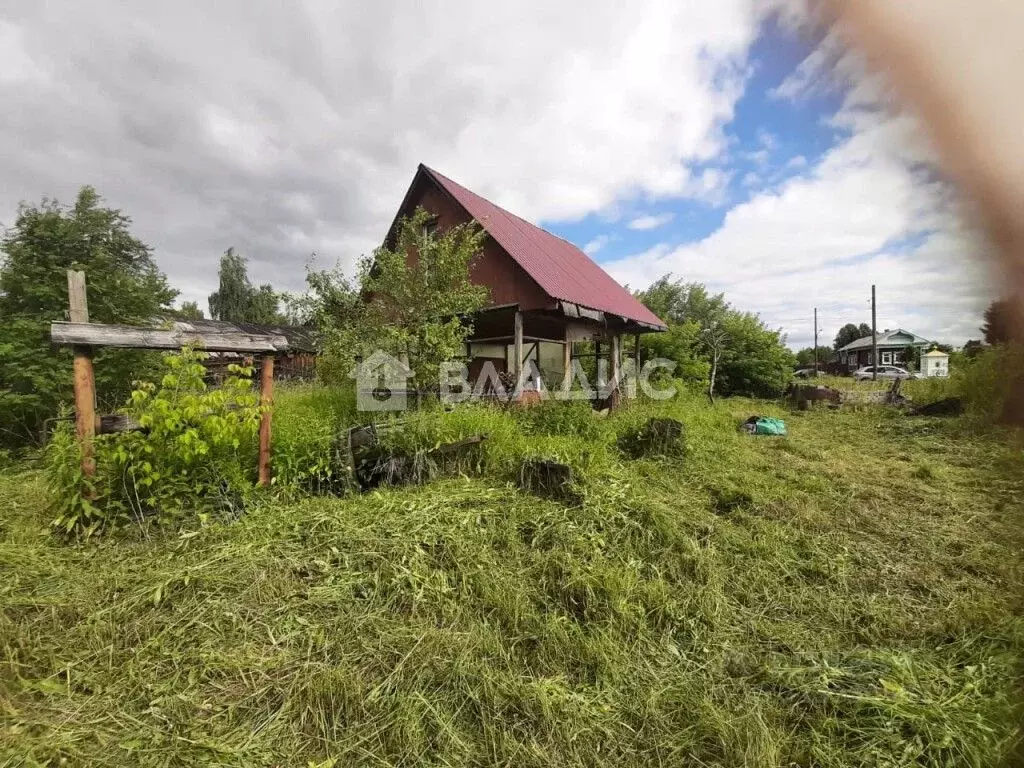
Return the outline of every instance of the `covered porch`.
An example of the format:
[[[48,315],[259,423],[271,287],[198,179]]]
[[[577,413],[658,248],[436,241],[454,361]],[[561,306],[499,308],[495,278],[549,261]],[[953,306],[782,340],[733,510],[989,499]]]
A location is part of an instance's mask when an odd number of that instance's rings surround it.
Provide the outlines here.
[[[599,375],[599,380],[589,382],[599,389],[609,385],[613,391],[622,380],[624,364],[628,359],[640,371],[640,337],[642,333],[657,332],[662,329],[619,316],[588,309],[560,301],[557,309],[522,309],[516,304],[488,308],[475,315],[473,332],[466,345],[470,381],[475,384],[489,362],[499,374],[508,373],[515,382],[541,381],[543,389],[548,391],[567,390],[573,385],[573,361],[584,362]],[[600,377],[602,360],[606,374]]]

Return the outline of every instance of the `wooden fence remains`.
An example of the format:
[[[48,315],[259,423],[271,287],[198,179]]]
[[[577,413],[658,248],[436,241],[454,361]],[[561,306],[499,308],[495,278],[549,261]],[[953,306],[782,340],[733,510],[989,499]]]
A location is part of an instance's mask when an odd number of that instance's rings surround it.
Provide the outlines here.
[[[76,433],[81,449],[83,475],[93,477],[96,470],[93,441],[104,417],[97,418],[95,409],[96,395],[92,354],[95,347],[112,347],[157,350],[171,350],[189,346],[211,352],[228,352],[262,354],[260,401],[263,411],[259,428],[258,482],[262,486],[269,486],[271,478],[271,417],[275,356],[288,348],[288,341],[281,335],[229,332],[195,332],[89,322],[88,315],[85,272],[68,270],[69,322],[52,322],[51,339],[55,344],[71,346],[74,352],[74,389]]]

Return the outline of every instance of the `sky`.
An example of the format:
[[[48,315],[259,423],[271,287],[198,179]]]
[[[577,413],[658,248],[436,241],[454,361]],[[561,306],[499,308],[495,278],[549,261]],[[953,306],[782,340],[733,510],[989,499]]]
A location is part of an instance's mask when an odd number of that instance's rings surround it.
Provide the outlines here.
[[[571,0],[496,4],[449,0],[410,3],[295,0],[290,3],[231,0],[125,4],[111,0],[6,1],[0,13],[0,225],[12,225],[20,201],[71,200],[86,183],[127,214],[183,300],[205,301],[215,287],[218,258],[230,245],[248,258],[251,279],[290,291],[303,290],[306,265],[347,267],[379,245],[420,161],[581,247],[621,282],[637,290],[666,274],[704,284],[784,333],[794,349],[812,343],[814,306],[819,310],[820,343],[828,343],[843,324],[870,322],[870,286],[877,283],[879,328],[901,328],[954,345],[979,336],[982,311],[997,291],[976,257],[985,250],[953,188],[939,174],[923,131],[912,116],[895,107],[885,82],[842,45],[839,33],[815,30],[794,0]]]

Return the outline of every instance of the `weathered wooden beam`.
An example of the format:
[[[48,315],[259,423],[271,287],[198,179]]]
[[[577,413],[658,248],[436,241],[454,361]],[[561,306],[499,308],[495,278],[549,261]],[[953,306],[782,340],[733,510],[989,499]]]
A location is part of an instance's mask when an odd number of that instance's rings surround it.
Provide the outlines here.
[[[148,431],[148,429],[141,426],[137,420],[130,416],[122,414],[114,414],[110,415],[101,415],[96,417],[96,432],[101,435],[132,431]]]
[[[80,322],[52,322],[51,327],[51,339],[54,344],[92,347],[96,346],[109,347],[176,350],[188,346],[213,352],[247,352],[251,353],[270,352],[287,349],[288,343],[284,336],[232,332],[224,333],[201,333],[179,329],[162,329],[110,324]]]
[[[572,382],[572,341],[571,341],[568,328],[565,328],[565,339],[563,343],[563,378],[561,386],[562,391],[566,392],[570,391]]]
[[[514,353],[513,374],[516,380],[515,391],[517,393],[521,391],[523,384],[523,316],[521,312],[517,310],[514,316],[514,341],[513,339]]]
[[[261,375],[260,404],[263,409],[259,429],[258,482],[260,486],[269,486],[271,482],[271,424],[273,397],[273,381],[274,359],[273,355],[268,354],[263,357]]]
[[[94,440],[96,429],[95,398],[95,380],[91,350],[76,346],[74,351],[73,370],[73,386],[76,421],[76,436],[79,443],[81,455],[81,469],[84,477],[94,477],[96,469],[94,450]],[[69,315],[72,321],[79,324],[88,324],[88,314],[85,273],[81,271],[67,270],[69,305]]]

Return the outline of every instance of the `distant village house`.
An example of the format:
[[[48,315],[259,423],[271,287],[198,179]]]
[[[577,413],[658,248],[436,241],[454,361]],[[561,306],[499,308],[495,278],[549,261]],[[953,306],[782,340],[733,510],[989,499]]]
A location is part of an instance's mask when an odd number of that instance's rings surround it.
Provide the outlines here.
[[[907,363],[906,353],[908,349],[916,348],[923,352],[933,345],[932,341],[902,329],[887,330],[877,334],[877,346],[879,358],[878,364],[902,366]],[[840,366],[851,372],[861,367],[876,364],[872,357],[872,339],[870,335],[853,341],[836,351],[836,357]]]

